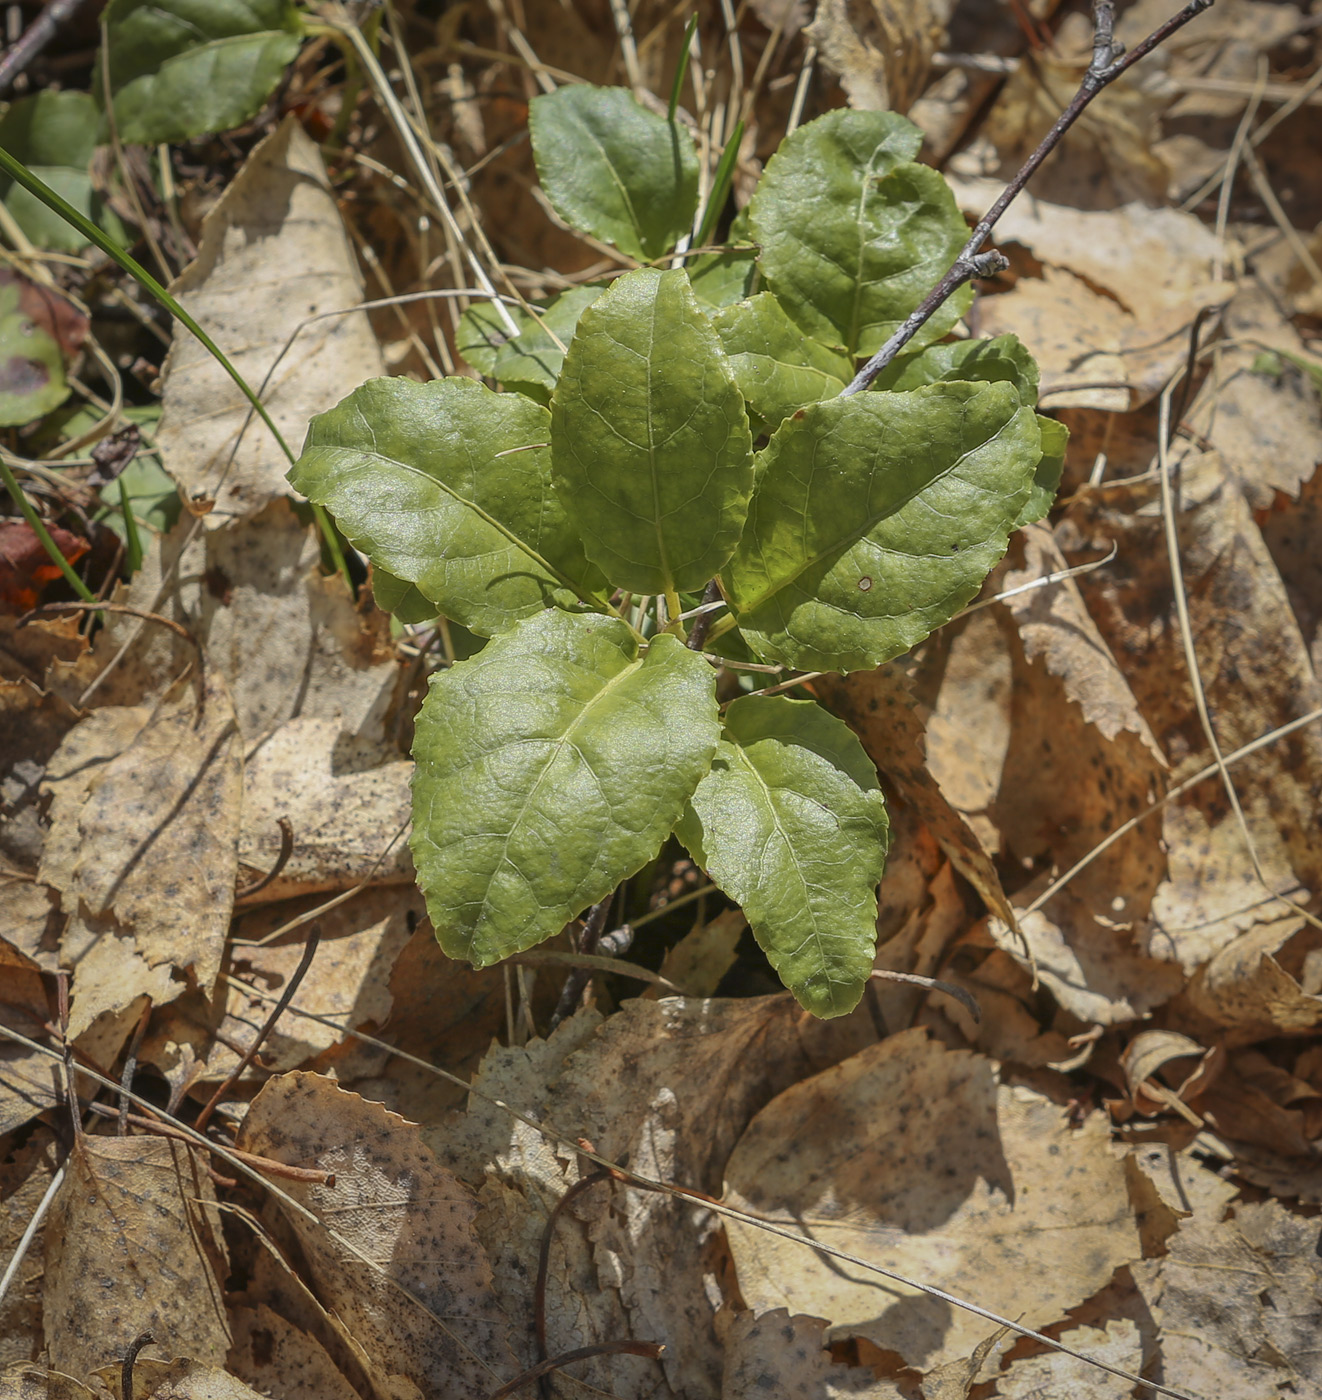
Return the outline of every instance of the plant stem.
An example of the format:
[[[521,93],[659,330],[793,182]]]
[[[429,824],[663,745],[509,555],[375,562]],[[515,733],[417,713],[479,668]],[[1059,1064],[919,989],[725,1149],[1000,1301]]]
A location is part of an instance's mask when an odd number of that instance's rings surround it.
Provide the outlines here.
[[[979,252],[998,220],[1096,95],[1192,19],[1211,7],[1215,0],[1193,0],[1124,56],[1114,40],[1114,0],[1094,0],[1094,54],[1077,92],[1041,142],[973,230],[955,262],[909,317],[842,391],[841,398],[866,390],[938,309],[960,287],[974,278],[1008,267],[1008,261],[999,252]]]

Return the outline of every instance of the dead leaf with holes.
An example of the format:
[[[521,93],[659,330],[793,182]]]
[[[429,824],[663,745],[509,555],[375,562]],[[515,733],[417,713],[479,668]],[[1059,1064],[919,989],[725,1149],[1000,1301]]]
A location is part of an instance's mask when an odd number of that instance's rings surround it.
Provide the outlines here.
[[[362,299],[362,281],[318,149],[293,113],[256,148],[205,221],[197,258],[171,286],[171,290],[227,355],[237,372],[259,393],[292,452],[299,451],[311,415],[332,408],[348,387],[385,372],[379,349],[366,315],[360,311],[311,323],[265,382],[288,338],[311,317],[356,306]],[[162,416],[156,439],[165,466],[186,497],[215,502],[204,518],[209,530],[252,517],[275,498],[292,494],[285,477],[290,462],[225,370],[195,338],[184,334],[175,339],[163,369]]]
[[[59,891],[69,922],[61,944],[65,965],[75,968],[70,1034],[77,1038],[101,1012],[121,1009],[145,993],[158,1005],[173,1000],[185,987],[184,975],[208,992],[218,976],[233,898],[243,764],[229,695],[222,679],[210,674],[201,697],[187,681],[158,705],[97,710],[72,731],[48,764],[45,787],[52,794],[51,821],[38,878]]]
[[[378,1397],[485,1397],[516,1374],[506,1339],[507,1326],[493,1291],[490,1264],[472,1225],[478,1208],[471,1192],[435,1160],[413,1124],[315,1074],[294,1073],[273,1078],[254,1099],[237,1142],[243,1150],[293,1165],[333,1172],[335,1184],[279,1183],[304,1210],[274,1203],[299,1241],[310,1271],[310,1285],[358,1348]]]
[[[230,1342],[222,1289],[229,1268],[211,1181],[199,1154],[182,1143],[157,1136],[83,1136],[76,1141],[47,1225],[43,1322],[49,1362],[59,1371],[86,1376],[105,1364],[118,1367],[131,1343],[144,1331],[151,1331],[162,1350],[213,1365],[222,1365]]]
[[[1072,1128],[1066,1111],[1030,1088],[999,1082],[992,1062],[965,1051],[950,1051],[916,1030],[899,1033],[783,1093],[754,1119],[726,1165],[727,1201],[906,1276],[945,1289],[1034,1328],[1050,1325],[1109,1281],[1116,1268],[1141,1258],[1139,1232],[1122,1165],[1111,1150],[1109,1124],[1097,1113]],[[837,1262],[741,1223],[726,1221],[741,1293],[754,1310],[784,1307],[832,1319],[835,1336],[864,1336],[922,1371],[968,1356],[987,1332],[984,1320],[907,1286]]]

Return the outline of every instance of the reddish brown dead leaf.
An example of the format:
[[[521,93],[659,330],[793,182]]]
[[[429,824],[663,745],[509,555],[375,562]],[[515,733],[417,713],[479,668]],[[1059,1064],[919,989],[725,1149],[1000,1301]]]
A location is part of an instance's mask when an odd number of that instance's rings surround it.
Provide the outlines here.
[[[1037,1327],[1050,1323],[1109,1281],[1114,1270],[1142,1253],[1122,1165],[1110,1151],[1108,1122],[1096,1113],[1075,1130],[1062,1109],[1028,1088],[998,1084],[992,1062],[965,1052],[950,1052],[917,1030],[900,1033],[784,1093],[755,1118],[727,1164],[727,1201],[784,1220],[818,1239]],[[863,1335],[923,1370],[968,1356],[986,1332],[986,1321],[904,1287],[814,1256],[809,1248],[727,1221],[743,1296],[756,1310],[781,1306],[831,1318],[838,1334]]]
[[[39,878],[60,891],[70,922],[62,941],[66,964],[76,967],[70,1032],[76,1038],[101,1011],[120,1009],[142,992],[159,1004],[173,999],[186,985],[173,974],[185,972],[206,991],[217,976],[233,898],[242,759],[227,690],[222,679],[210,676],[201,715],[193,686],[184,683],[158,707],[112,708],[96,712],[71,732],[48,766],[46,786],[53,796],[50,827]]]
[[[46,1236],[44,1327],[49,1359],[58,1370],[86,1376],[102,1365],[119,1365],[130,1344],[144,1331],[151,1331],[166,1354],[186,1355],[221,1365],[230,1341],[221,1288],[227,1273],[227,1257],[209,1176],[194,1150],[165,1138],[84,1136],[78,1140],[68,1159],[68,1173],[53,1206]]]
[[[467,1189],[439,1165],[421,1141],[416,1126],[317,1075],[295,1073],[272,1079],[255,1099],[240,1133],[239,1147],[279,1161],[334,1173],[335,1185],[280,1184],[321,1222],[286,1209],[285,1218],[300,1242],[316,1293],[362,1350],[379,1396],[436,1395],[483,1398],[514,1374],[505,1340],[506,1324],[493,1294],[490,1264],[471,1226],[478,1207]]]
[[[61,577],[61,569],[51,558],[26,520],[10,519],[0,521],[0,606],[23,612],[36,606],[45,585]],[[48,525],[47,530],[56,546],[70,564],[76,563],[91,548],[86,540],[59,526]]]

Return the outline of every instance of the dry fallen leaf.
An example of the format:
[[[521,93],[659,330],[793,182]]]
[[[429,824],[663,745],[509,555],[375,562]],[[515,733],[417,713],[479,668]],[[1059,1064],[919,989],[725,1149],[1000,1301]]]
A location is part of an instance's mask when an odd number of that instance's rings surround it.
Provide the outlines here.
[[[308,1262],[312,1284],[325,1304],[365,1353],[373,1383],[380,1397],[486,1397],[514,1374],[504,1336],[507,1327],[493,1293],[490,1265],[472,1226],[477,1207],[471,1193],[433,1158],[414,1125],[317,1075],[294,1073],[272,1079],[252,1102],[238,1141],[242,1149],[294,1165],[333,1172],[334,1185],[284,1181],[281,1187],[316,1216],[316,1221],[282,1207]]]
[[[47,1055],[6,1040],[0,1042],[0,1135],[9,1133],[61,1100],[62,1073],[58,1064]],[[38,964],[0,938],[0,1024],[31,1038],[42,1038],[50,1012]]]
[[[43,1126],[0,1162],[0,1259],[6,1260],[6,1272],[17,1259],[19,1245],[48,1191],[63,1154],[53,1133]],[[44,1221],[37,1228],[0,1304],[0,1395],[7,1395],[2,1372],[11,1363],[36,1360],[41,1350],[44,1279],[44,1233],[46,1226]],[[8,1076],[8,1069],[0,1069],[0,1075]]]
[[[209,991],[217,977],[233,899],[242,763],[228,692],[222,680],[212,675],[200,699],[187,682],[158,706],[96,711],[70,734],[49,763],[45,785],[52,794],[51,823],[39,878],[60,891],[70,921],[62,942],[66,964],[77,968],[70,1031],[76,1038],[101,1011],[120,1008],[144,991],[158,1004],[173,999],[186,985],[173,974],[186,972],[197,986]]]
[[[357,1392],[334,1364],[324,1347],[309,1335],[263,1304],[255,1308],[239,1308],[232,1310],[233,1344],[227,1361],[231,1372],[263,1395],[278,1396],[280,1400],[358,1400]]]
[[[170,288],[228,356],[237,371],[259,392],[292,451],[299,451],[311,415],[331,408],[349,387],[384,372],[380,352],[365,313],[357,312],[316,322],[303,331],[266,386],[264,380],[291,334],[310,317],[355,306],[362,298],[362,280],[317,148],[292,113],[254,152],[205,221],[198,256]],[[166,466],[188,498],[216,501],[205,521],[211,530],[256,514],[274,498],[292,494],[284,476],[290,463],[221,365],[191,336],[175,339],[163,369],[163,413],[156,441]]]
[[[258,1393],[220,1367],[185,1358],[164,1362],[149,1356],[140,1356],[135,1363],[133,1375],[133,1400],[263,1400]],[[115,1400],[124,1400],[122,1384],[122,1368],[116,1364],[101,1369],[96,1377]]]
[[[729,1158],[726,1200],[915,1279],[952,1291],[1033,1328],[1052,1323],[1109,1281],[1116,1268],[1139,1258],[1142,1250],[1122,1166],[1109,1148],[1109,1123],[1096,1113],[1073,1129],[1064,1110],[1029,1088],[997,1083],[992,1062],[964,1051],[950,1051],[917,1030],[901,1032],[782,1094],[757,1116]],[[968,1356],[986,1333],[986,1321],[910,1288],[822,1257],[742,1223],[726,1222],[742,1295],[756,1311],[782,1306],[832,1319],[837,1335],[861,1335],[923,1370]]]
[[[217,1365],[223,1363],[230,1340],[222,1290],[228,1267],[211,1180],[195,1152],[181,1143],[155,1136],[81,1136],[68,1158],[67,1175],[53,1205],[46,1232],[44,1328],[49,1360],[57,1370],[86,1376],[102,1365],[120,1365],[131,1342],[143,1332],[151,1330],[162,1350]]]

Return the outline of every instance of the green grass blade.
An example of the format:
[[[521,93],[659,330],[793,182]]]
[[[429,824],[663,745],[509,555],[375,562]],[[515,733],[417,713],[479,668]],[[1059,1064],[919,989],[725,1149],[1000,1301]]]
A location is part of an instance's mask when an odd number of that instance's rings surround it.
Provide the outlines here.
[[[132,505],[122,474],[119,479],[120,500],[124,518],[126,542],[126,563],[130,576],[136,574],[141,566],[143,555],[143,550],[137,520],[133,512]]]
[[[698,22],[698,16],[695,11],[685,30],[680,50],[680,54],[670,96],[667,118],[670,122],[674,122],[684,79],[689,66],[691,44]]]
[[[33,506],[20,487],[8,464],[0,457],[0,479],[48,555],[80,598],[89,603],[95,604],[97,599],[60,550]]]
[[[721,155],[714,177],[712,187],[693,247],[704,247],[715,227],[729,191],[745,128],[744,120],[739,120]]]

